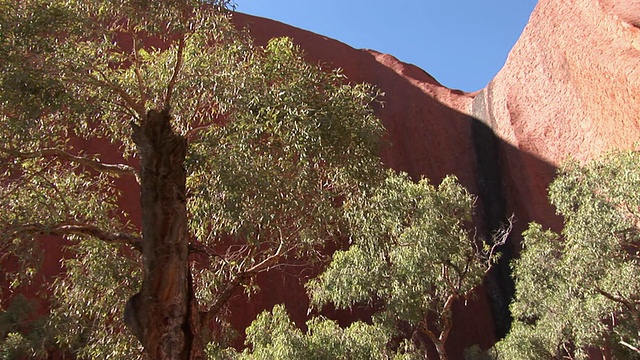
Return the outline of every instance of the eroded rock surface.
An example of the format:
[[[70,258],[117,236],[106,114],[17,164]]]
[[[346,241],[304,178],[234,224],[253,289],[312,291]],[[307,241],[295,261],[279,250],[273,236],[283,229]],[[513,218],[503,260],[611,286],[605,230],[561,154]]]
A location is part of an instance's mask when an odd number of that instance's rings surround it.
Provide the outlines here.
[[[433,77],[416,67],[399,61],[391,56],[368,50],[356,50],[334,40],[268,20],[242,15],[237,15],[237,21],[248,26],[260,43],[274,36],[290,36],[305,50],[310,60],[341,68],[352,81],[373,83],[385,93],[384,106],[376,111],[388,129],[392,146],[384,152],[385,163],[397,169],[407,171],[415,177],[426,176],[437,182],[446,174],[455,173],[466,187],[479,196],[477,223],[486,236],[512,213],[517,217],[515,234],[519,234],[532,220],[557,229],[562,225],[547,200],[546,192],[558,166],[569,158],[585,161],[611,149],[632,147],[640,137],[640,0],[541,0],[502,69],[486,88],[476,93],[465,93],[443,87]],[[487,296],[473,304],[473,310],[461,306],[456,317],[457,327],[450,345],[452,359],[461,358],[463,348],[475,343],[485,346],[506,330],[508,315],[505,308],[510,290],[507,267],[503,263],[486,285]]]

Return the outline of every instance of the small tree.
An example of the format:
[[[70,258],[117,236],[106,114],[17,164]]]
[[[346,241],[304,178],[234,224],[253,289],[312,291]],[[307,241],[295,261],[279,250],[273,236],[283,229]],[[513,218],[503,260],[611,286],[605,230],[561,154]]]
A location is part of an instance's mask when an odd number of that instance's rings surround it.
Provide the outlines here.
[[[522,257],[513,263],[517,294],[511,306],[515,321],[509,335],[496,346],[501,359],[550,359],[561,358],[584,359],[597,349],[605,359],[640,359],[640,281],[640,198],[637,193],[640,188],[640,152],[630,151],[609,154],[584,166],[572,161],[563,167],[549,189],[550,199],[565,220],[564,228],[561,235],[544,229],[538,224],[532,224],[524,234]]]
[[[247,330],[247,343],[248,347],[243,353],[237,354],[229,351],[224,357],[244,360],[257,359],[304,359],[327,360],[341,359],[364,360],[388,358],[387,342],[391,335],[385,328],[360,322],[355,322],[346,328],[342,328],[334,321],[321,317],[316,317],[307,322],[307,332],[303,333],[290,319],[283,305],[277,305],[269,312],[261,313]]]
[[[346,250],[336,252],[328,268],[317,278],[307,284],[314,305],[320,307],[330,302],[338,308],[348,308],[357,304],[367,304],[376,310],[374,325],[391,334],[407,335],[413,342],[421,345],[417,351],[425,351],[426,342],[432,342],[442,360],[447,359],[446,343],[452,328],[452,306],[457,301],[467,301],[476,286],[481,284],[484,275],[495,259],[494,248],[506,239],[507,230],[502,239],[492,247],[480,248],[465,226],[471,219],[474,198],[452,177],[446,177],[436,189],[424,179],[415,184],[406,174],[390,173],[383,185],[362,197],[349,202],[347,214],[351,231],[351,246]]]
[[[339,71],[328,72],[304,62],[300,51],[287,39],[274,39],[266,48],[255,47],[246,33],[236,30],[230,21],[227,1],[89,1],[1,0],[0,7],[0,236],[1,260],[19,261],[19,270],[10,274],[15,290],[21,282],[35,278],[44,234],[66,238],[65,274],[42,286],[49,293],[52,310],[44,330],[51,345],[73,351],[78,358],[132,358],[142,356],[136,341],[122,330],[122,316],[150,359],[201,359],[211,323],[223,319],[223,310],[237,288],[249,287],[256,274],[287,263],[292,257],[314,258],[317,248],[340,228],[342,220],[341,200],[379,178],[378,144],[382,128],[368,106],[378,95],[367,85],[349,86]],[[142,219],[132,219],[121,205],[141,191]],[[19,331],[0,331],[3,350],[20,339]],[[107,155],[87,152],[84,144],[94,141],[110,145]]]

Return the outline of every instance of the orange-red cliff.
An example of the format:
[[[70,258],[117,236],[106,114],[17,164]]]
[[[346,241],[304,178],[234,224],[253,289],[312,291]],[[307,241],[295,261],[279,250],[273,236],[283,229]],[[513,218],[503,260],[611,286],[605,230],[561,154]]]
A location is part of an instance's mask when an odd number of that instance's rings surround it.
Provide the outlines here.
[[[308,59],[343,69],[351,81],[372,83],[384,92],[384,106],[376,111],[387,128],[392,145],[383,155],[387,165],[418,177],[427,176],[437,183],[445,174],[456,174],[469,190],[479,195],[477,223],[487,236],[513,213],[517,219],[516,234],[533,220],[557,228],[561,224],[547,200],[546,191],[558,165],[570,157],[584,161],[613,148],[629,148],[640,139],[640,0],[540,0],[520,38],[510,53],[504,67],[485,88],[475,93],[465,93],[443,87],[434,78],[415,66],[403,63],[391,56],[368,50],[357,50],[331,39],[270,20],[237,14],[235,23],[247,27],[260,44],[275,36],[289,36],[306,51]],[[453,359],[462,358],[462,349],[475,343],[487,346],[504,331],[509,318],[506,309],[510,288],[506,266],[502,265],[487,282],[485,291],[471,307],[459,306],[453,340],[449,347]],[[277,295],[266,302],[278,301]]]

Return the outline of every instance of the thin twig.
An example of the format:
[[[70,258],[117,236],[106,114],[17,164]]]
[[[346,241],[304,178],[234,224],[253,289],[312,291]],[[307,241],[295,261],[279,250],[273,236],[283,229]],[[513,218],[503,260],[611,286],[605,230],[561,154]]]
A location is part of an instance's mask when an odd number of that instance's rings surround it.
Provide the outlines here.
[[[498,248],[506,243],[510,234],[513,229],[513,227],[515,216],[513,213],[507,220],[507,224],[502,226],[493,234],[491,247],[488,253],[487,260],[487,264],[490,269],[496,252]]]
[[[132,34],[133,44],[133,48],[132,50],[134,62],[134,70],[136,78],[138,85],[138,90],[140,94],[141,101],[143,108],[147,102],[147,96],[142,75],[140,71],[140,64],[141,66],[140,60],[138,56],[138,49],[137,38],[135,34]]]
[[[144,104],[141,103],[134,100],[129,93],[128,93],[121,87],[109,80],[107,76],[102,71],[98,70],[97,73],[103,78],[100,79],[93,75],[89,75],[96,84],[110,89],[120,96],[130,108],[134,109],[137,114],[139,119],[144,119],[146,115]]]

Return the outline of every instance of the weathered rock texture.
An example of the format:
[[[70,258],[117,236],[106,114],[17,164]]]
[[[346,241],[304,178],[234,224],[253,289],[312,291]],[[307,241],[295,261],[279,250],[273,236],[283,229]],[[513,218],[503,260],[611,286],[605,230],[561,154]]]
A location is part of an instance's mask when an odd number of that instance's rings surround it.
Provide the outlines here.
[[[570,156],[583,161],[612,148],[627,148],[637,141],[640,133],[639,111],[640,89],[640,30],[623,21],[616,13],[628,18],[627,9],[638,8],[639,1],[602,1],[616,5],[601,7],[597,0],[546,0],[539,3],[521,37],[511,52],[505,66],[490,84],[476,96],[472,114],[488,123],[498,138],[512,146],[511,151],[505,152],[505,168],[509,173],[509,187],[518,192],[511,194],[510,200],[524,202],[518,206],[526,210],[526,219],[549,220],[544,201],[539,200],[545,191],[550,175],[522,156],[527,153],[538,161],[556,166]]]
[[[259,43],[273,36],[289,36],[306,51],[309,60],[324,63],[329,67],[341,67],[352,81],[373,83],[386,93],[384,106],[377,111],[388,130],[392,146],[384,152],[384,159],[389,166],[406,171],[416,177],[426,176],[437,182],[446,174],[455,173],[465,186],[480,197],[477,221],[484,235],[488,236],[512,213],[518,218],[515,233],[519,233],[533,220],[558,229],[560,222],[546,198],[546,190],[558,166],[569,157],[584,161],[613,148],[629,148],[640,139],[640,28],[640,1],[588,0],[540,0],[526,28],[511,52],[504,67],[485,89],[471,94],[445,88],[425,72],[390,56],[367,50],[356,50],[336,41],[272,21],[238,14],[237,23],[246,25]],[[497,335],[503,334],[509,321],[506,309],[510,288],[506,265],[502,264],[489,279],[483,292],[474,303],[466,307],[460,305],[455,318],[456,326],[449,348],[452,359],[462,359],[462,349],[475,343],[486,346],[492,343]],[[300,319],[304,309],[292,301],[290,309]],[[265,302],[278,302],[277,296]]]

